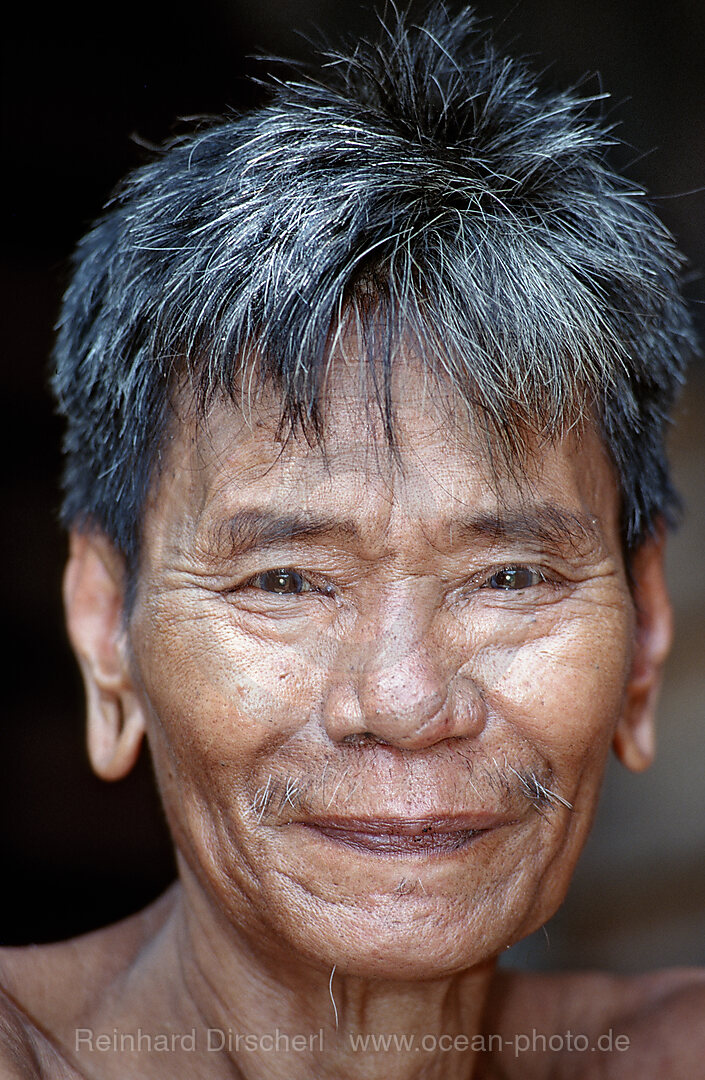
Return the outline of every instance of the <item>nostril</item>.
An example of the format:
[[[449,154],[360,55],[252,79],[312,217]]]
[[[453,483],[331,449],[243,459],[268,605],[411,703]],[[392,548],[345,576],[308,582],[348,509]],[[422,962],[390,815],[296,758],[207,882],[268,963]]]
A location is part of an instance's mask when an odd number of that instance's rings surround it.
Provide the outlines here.
[[[340,741],[343,743],[362,746],[371,743],[383,745],[390,745],[388,741],[377,735],[372,732],[365,731],[361,733],[352,733],[346,736]]]

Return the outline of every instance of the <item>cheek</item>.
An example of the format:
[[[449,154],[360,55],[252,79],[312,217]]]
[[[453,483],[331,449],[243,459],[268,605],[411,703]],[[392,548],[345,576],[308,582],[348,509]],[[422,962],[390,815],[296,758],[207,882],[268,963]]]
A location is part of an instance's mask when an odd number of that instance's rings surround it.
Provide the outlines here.
[[[538,760],[543,760],[548,768],[546,786],[570,804],[570,810],[561,803],[549,804],[540,821],[538,846],[532,854],[535,904],[530,908],[522,935],[541,925],[553,913],[564,896],[593,821],[613,733],[623,707],[630,660],[631,627],[628,612],[616,606],[598,619],[563,618],[541,633],[537,622],[533,636],[511,647],[489,647],[479,657],[477,669],[491,717],[501,718]]]
[[[282,771],[282,761],[291,774],[307,770],[295,737],[311,713],[320,691],[318,671],[294,648],[239,631],[227,615],[204,603],[169,604],[163,599],[135,616],[130,637],[142,694],[155,773],[175,846],[195,874],[228,910],[232,906],[234,893],[244,896],[256,893],[259,874],[256,829],[259,803],[271,772]]]
[[[282,743],[306,721],[308,704],[320,691],[317,669],[300,652],[285,643],[242,631],[221,604],[201,603],[159,605],[133,634],[133,653],[139,657],[139,676],[152,712],[176,748],[186,744],[190,758],[194,751],[207,760],[235,749],[240,760],[249,759]]]
[[[204,851],[219,851],[227,864],[254,820],[252,811],[275,763],[285,760],[290,771],[305,770],[305,762],[296,762],[296,736],[314,710],[320,695],[320,670],[292,647],[240,631],[226,613],[206,602],[177,605],[162,601],[136,619],[132,636],[133,654],[139,658],[138,680],[141,684],[155,773],[174,838],[192,865],[209,861]]]
[[[603,760],[623,707],[630,666],[631,625],[628,608],[622,604],[594,606],[582,603],[555,613],[540,615],[530,623],[506,632],[479,650],[473,674],[481,686],[491,712],[503,718],[541,750],[556,770],[577,770],[594,758]]]

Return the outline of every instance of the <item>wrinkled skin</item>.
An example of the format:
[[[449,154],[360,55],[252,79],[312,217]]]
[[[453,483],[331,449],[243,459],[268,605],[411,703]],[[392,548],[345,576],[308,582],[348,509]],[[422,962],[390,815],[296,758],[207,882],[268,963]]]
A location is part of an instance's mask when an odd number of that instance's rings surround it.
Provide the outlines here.
[[[606,755],[622,712],[631,662],[634,615],[620,550],[615,483],[596,439],[544,449],[526,482],[504,481],[498,502],[487,467],[461,431],[449,447],[440,418],[404,386],[399,414],[401,469],[382,448],[364,445],[365,413],[353,401],[335,401],[325,455],[298,440],[282,448],[266,422],[250,433],[221,405],[187,456],[174,453],[148,516],[139,591],[130,622],[131,665],[169,818],[191,884],[245,933],[254,950],[276,950],[278,963],[293,953],[361,975],[421,977],[451,973],[482,961],[543,923],[560,901],[590,824]],[[447,857],[377,857],[340,844],[299,823],[324,817],[414,820],[491,814],[493,827]],[[243,508],[331,519],[338,530],[242,551],[224,523]],[[595,535],[571,533],[550,544],[545,539],[462,532],[461,523],[485,515],[533,514],[539,505],[581,518]],[[566,803],[528,798],[531,773]],[[292,567],[302,579],[264,580],[256,575]],[[507,567],[529,567],[508,579],[496,577]]]
[[[98,972],[82,1005],[57,1007],[45,1025],[67,1047],[72,1023],[109,1031],[146,1014],[158,1022],[239,1025],[240,1030],[327,1028],[335,1044],[323,1058],[209,1055],[204,1075],[374,1077],[504,1075],[493,1061],[468,1054],[440,1059],[347,1055],[343,1035],[354,1030],[480,1033],[489,1015],[497,1028],[563,1015],[567,989],[516,992],[492,972],[497,954],[548,920],[561,902],[591,824],[610,745],[633,770],[651,761],[654,700],[671,633],[659,541],[650,539],[636,555],[630,589],[620,543],[618,494],[611,464],[590,425],[553,443],[528,445],[523,470],[491,468],[486,445],[460,417],[451,425],[411,361],[394,376],[399,455],[389,454],[378,423],[358,400],[355,374],[341,361],[333,368],[324,450],[301,439],[279,440],[275,401],[261,400],[247,419],[220,401],[204,427],[184,413],[177,419],[147,506],[135,603],[126,613],[123,563],[105,539],[95,532],[75,535],[66,581],[68,624],[87,686],[90,754],[98,774],[115,779],[130,770],[146,733],[179,861],[180,881],[170,899],[132,931],[138,950],[112,930],[110,956],[83,966]],[[182,1075],[174,1058],[148,1075]],[[100,1076],[119,1075],[120,1063],[103,1057]],[[599,1001],[622,1000],[604,986]]]

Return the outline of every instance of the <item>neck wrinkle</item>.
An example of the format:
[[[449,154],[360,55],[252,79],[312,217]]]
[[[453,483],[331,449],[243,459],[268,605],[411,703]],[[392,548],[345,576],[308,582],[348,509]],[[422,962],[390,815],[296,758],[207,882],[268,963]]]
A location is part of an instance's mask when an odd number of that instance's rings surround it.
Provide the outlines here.
[[[480,1034],[495,969],[494,962],[434,982],[391,982],[344,974],[337,968],[333,976],[299,959],[280,972],[273,971],[270,956],[256,956],[248,942],[238,939],[234,929],[214,915],[208,902],[205,912],[193,904],[191,891],[182,891],[176,938],[183,989],[193,1011],[205,1029],[243,1035],[305,1035],[310,1042],[305,1050],[275,1053],[260,1049],[243,1051],[234,1046],[208,1056],[227,1059],[230,1076],[249,1080],[308,1080],[312,1074],[323,1080],[416,1080],[467,1080],[478,1075],[480,1056],[471,1050],[473,1036]],[[441,1036],[466,1036],[468,1048],[447,1053],[425,1049]]]

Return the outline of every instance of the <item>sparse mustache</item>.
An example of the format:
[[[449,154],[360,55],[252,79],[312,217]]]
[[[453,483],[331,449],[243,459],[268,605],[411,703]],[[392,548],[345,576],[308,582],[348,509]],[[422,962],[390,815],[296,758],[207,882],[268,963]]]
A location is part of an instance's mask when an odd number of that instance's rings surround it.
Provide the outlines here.
[[[333,810],[351,812],[354,797],[358,794],[365,778],[365,766],[358,762],[349,764],[336,778],[328,761],[315,779],[287,775],[279,776],[269,774],[266,783],[259,787],[252,798],[250,809],[259,824],[267,816],[281,817],[290,813],[317,815]],[[459,779],[460,784],[467,784],[481,804],[499,799],[514,807],[527,799],[538,813],[561,806],[572,811],[574,806],[554,788],[551,770],[514,765],[505,758],[500,763],[494,755],[479,762],[476,757],[460,754],[466,769]],[[352,784],[347,783],[355,766],[358,775]]]

